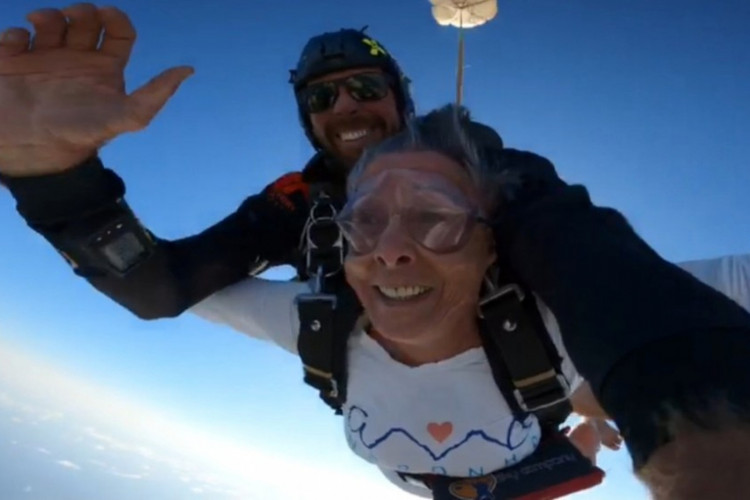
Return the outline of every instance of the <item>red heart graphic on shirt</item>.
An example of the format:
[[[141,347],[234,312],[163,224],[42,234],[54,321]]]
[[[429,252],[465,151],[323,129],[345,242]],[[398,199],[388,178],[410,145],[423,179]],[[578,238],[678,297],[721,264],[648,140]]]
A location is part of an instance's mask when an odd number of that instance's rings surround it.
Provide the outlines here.
[[[447,439],[451,435],[453,431],[453,426],[451,422],[436,423],[432,422],[427,425],[427,430],[430,435],[437,441],[441,443]]]

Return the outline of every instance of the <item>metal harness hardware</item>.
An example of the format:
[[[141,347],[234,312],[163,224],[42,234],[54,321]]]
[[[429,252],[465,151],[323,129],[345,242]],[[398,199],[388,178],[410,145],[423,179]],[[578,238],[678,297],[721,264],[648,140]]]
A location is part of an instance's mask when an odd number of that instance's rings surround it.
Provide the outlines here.
[[[536,413],[544,420],[548,415],[559,424],[570,414],[570,407],[567,401],[571,391],[569,383],[562,373],[561,359],[539,314],[534,296],[525,292],[521,286],[515,283],[499,286],[487,278],[485,285],[487,290],[479,304],[480,325],[484,333],[485,347],[493,368],[497,366],[499,373],[494,373],[499,386],[504,393],[510,393],[509,402],[517,405],[516,411],[520,413]],[[557,406],[561,407],[560,415],[553,415]],[[504,379],[502,384],[497,379],[499,375]]]
[[[352,307],[344,308],[342,302],[351,302],[339,291],[343,281],[342,273],[344,253],[344,241],[335,219],[337,212],[332,199],[322,192],[313,205],[306,230],[306,270],[312,281],[312,292],[297,296],[296,301],[300,323],[298,349],[303,365],[305,382],[319,390],[321,398],[339,414],[346,397],[346,346],[351,327],[346,326]]]

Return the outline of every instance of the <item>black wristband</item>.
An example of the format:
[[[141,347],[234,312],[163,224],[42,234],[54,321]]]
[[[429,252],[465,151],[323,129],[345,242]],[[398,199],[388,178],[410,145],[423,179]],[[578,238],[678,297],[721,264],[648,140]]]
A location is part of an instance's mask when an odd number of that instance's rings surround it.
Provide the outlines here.
[[[31,177],[4,177],[3,180],[16,200],[18,211],[31,226],[48,225],[84,217],[116,202],[125,195],[125,185],[116,173],[104,167],[98,157],[94,156],[75,167],[60,173]]]

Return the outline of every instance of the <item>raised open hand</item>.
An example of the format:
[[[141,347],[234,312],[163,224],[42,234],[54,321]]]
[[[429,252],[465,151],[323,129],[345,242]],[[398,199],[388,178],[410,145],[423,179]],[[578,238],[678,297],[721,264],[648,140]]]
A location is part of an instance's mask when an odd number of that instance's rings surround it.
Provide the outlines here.
[[[10,176],[30,176],[58,172],[72,167],[84,160],[105,143],[122,133],[136,131],[146,127],[180,85],[194,71],[189,67],[176,67],[166,70],[129,95],[125,91],[124,72],[137,34],[127,15],[114,7],[98,8],[91,4],[76,4],[64,9],[41,9],[27,15],[34,28],[34,36],[24,28],[10,28],[0,34],[0,173]]]

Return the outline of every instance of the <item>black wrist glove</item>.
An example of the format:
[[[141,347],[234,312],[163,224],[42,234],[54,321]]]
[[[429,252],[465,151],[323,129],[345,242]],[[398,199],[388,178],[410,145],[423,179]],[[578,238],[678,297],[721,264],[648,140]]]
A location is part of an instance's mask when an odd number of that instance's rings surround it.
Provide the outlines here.
[[[32,177],[0,177],[0,181],[4,183],[16,200],[18,213],[33,227],[78,219],[109,208],[125,195],[125,186],[121,179],[111,170],[104,168],[98,157],[93,156],[75,167],[62,172]]]

